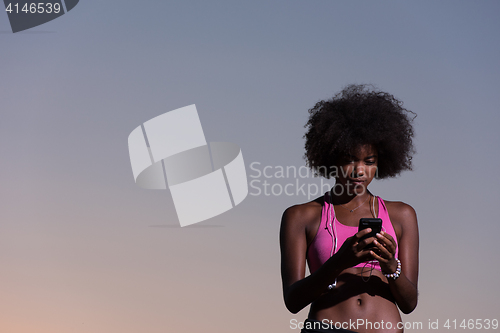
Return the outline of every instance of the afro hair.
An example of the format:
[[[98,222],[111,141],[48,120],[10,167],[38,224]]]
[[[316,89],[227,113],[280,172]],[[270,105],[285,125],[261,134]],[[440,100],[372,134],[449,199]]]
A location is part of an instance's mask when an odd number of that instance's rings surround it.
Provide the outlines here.
[[[330,177],[332,171],[340,157],[345,154],[350,154],[362,145],[371,144],[378,150],[378,168],[376,178],[381,179],[398,176],[403,170],[412,170],[412,156],[415,152],[412,141],[414,133],[411,122],[416,117],[414,113],[402,107],[403,103],[390,94],[376,90],[370,85],[349,85],[331,99],[318,101],[313,108],[309,109],[310,116],[305,126],[307,130],[305,136],[305,158],[309,167],[314,171],[316,176]]]

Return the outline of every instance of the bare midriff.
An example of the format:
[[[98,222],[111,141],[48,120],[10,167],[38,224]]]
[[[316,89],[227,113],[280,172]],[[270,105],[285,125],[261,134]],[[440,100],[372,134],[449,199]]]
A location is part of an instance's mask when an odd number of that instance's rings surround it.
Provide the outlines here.
[[[379,333],[384,332],[403,332],[403,329],[396,329],[401,321],[401,317],[391,292],[386,278],[380,271],[373,269],[370,277],[370,270],[366,268],[353,267],[345,270],[338,276],[336,288],[324,294],[312,303],[308,317],[319,321],[326,320],[334,325],[337,323],[339,328],[343,324],[343,328],[349,329],[361,333],[375,332]],[[355,322],[359,325],[347,327],[345,322],[350,323]]]

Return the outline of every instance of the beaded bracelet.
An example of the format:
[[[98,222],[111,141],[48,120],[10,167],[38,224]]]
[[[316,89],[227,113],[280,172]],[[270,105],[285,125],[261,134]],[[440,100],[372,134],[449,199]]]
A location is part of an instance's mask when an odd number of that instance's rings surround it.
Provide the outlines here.
[[[384,274],[385,277],[389,279],[389,278],[393,278],[391,279],[395,280],[400,276],[401,270],[401,261],[398,259],[396,259],[397,263],[397,268],[395,272],[391,274]]]

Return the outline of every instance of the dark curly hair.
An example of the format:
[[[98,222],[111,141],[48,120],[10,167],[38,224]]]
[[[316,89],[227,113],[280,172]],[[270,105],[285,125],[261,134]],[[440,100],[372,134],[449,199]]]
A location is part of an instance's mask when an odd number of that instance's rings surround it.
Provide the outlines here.
[[[304,156],[309,167],[314,171],[315,175],[330,178],[340,155],[352,153],[357,147],[367,144],[372,144],[376,147],[378,154],[378,168],[376,178],[380,179],[397,176],[402,170],[412,170],[412,156],[415,152],[412,142],[413,130],[411,123],[416,114],[402,107],[403,103],[390,94],[376,90],[372,85],[349,85],[331,99],[317,102],[315,106],[309,110],[310,116],[305,126],[308,130],[304,136],[306,152]]]

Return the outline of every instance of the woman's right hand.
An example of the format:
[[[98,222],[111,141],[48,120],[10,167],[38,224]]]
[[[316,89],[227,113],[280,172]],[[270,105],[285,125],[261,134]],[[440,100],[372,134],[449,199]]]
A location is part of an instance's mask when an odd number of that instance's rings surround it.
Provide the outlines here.
[[[329,262],[333,265],[337,266],[337,270],[340,262],[342,270],[358,265],[360,263],[368,261],[374,259],[370,253],[373,247],[367,248],[365,247],[374,241],[376,237],[371,237],[364,239],[360,241],[361,238],[371,232],[371,228],[367,228],[360,231],[345,240],[341,247],[334,256],[336,260],[329,260],[324,264],[329,264]]]

